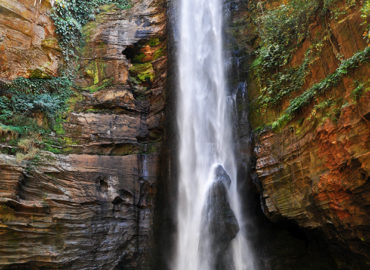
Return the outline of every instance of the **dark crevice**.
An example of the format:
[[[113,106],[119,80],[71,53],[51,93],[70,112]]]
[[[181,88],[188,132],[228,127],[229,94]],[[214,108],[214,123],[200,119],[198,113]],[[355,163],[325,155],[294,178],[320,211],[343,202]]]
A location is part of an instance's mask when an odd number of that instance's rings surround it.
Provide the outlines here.
[[[101,176],[99,176],[96,181],[97,181],[98,185],[97,188],[99,192],[107,192],[108,190],[108,184],[107,179]]]

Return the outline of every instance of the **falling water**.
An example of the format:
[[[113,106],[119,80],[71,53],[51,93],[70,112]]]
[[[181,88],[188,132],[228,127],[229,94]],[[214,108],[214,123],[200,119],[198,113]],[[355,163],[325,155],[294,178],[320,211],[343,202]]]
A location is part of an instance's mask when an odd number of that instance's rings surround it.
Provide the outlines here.
[[[178,71],[179,76],[178,85],[178,109],[177,118],[180,141],[179,154],[179,187],[177,216],[178,224],[176,254],[171,269],[178,270],[256,270],[253,266],[253,259],[248,244],[238,196],[236,179],[237,173],[232,134],[231,113],[233,104],[228,97],[225,75],[222,29],[223,25],[223,0],[180,0],[179,24]],[[216,177],[216,168],[226,172],[230,179],[223,182],[226,190],[227,205],[232,209],[224,215],[230,224],[235,220],[237,225],[233,225],[235,234],[230,236],[230,242],[222,246],[221,253],[216,253],[210,238],[216,239],[217,229],[212,231],[206,229],[216,224],[211,220],[213,215],[219,216],[221,209],[210,209],[216,206],[214,194],[220,194],[219,190],[214,192]],[[228,253],[227,262],[227,267],[214,265],[218,255]]]

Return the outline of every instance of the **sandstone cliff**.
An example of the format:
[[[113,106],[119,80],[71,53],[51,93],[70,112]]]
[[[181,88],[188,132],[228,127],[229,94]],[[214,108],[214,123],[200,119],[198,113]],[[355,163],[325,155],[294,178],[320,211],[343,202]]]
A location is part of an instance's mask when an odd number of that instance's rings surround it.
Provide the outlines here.
[[[0,60],[0,78],[9,80],[14,79],[19,76],[28,77],[33,73],[38,72],[43,72],[50,75],[57,75],[58,64],[60,60],[61,56],[53,22],[49,15],[50,13],[50,5],[44,0],[42,4],[34,5],[34,1],[31,0],[27,1],[0,1],[1,10],[0,15],[0,49],[1,53]]]
[[[248,7],[251,17],[247,23],[250,28],[245,30],[249,35],[247,51],[254,55],[249,74],[249,92],[251,103],[251,120],[255,133],[256,170],[260,183],[260,189],[264,213],[273,221],[289,220],[306,229],[322,232],[336,250],[342,250],[343,257],[336,257],[337,269],[365,269],[370,263],[369,253],[369,207],[370,203],[369,170],[369,79],[368,16],[367,1],[251,1]],[[347,248],[354,254],[349,256],[344,255]]]
[[[68,66],[74,80],[71,94],[66,102],[66,110],[54,119],[42,109],[33,111],[30,116],[24,112],[20,117],[37,118],[38,130],[22,135],[16,121],[1,125],[0,188],[0,269],[121,269],[144,269],[148,267],[152,238],[154,202],[163,129],[166,75],[166,22],[164,0],[132,0],[129,8],[122,9],[112,4],[102,6],[99,13],[82,27],[81,47],[76,49],[77,60]],[[58,69],[65,69],[66,60],[58,43],[49,2],[29,0],[7,1],[0,1],[0,77],[5,84],[19,76],[30,78],[30,83],[40,83],[41,79],[53,80],[53,76],[62,76]],[[11,86],[3,86],[5,105],[21,94],[7,91]]]

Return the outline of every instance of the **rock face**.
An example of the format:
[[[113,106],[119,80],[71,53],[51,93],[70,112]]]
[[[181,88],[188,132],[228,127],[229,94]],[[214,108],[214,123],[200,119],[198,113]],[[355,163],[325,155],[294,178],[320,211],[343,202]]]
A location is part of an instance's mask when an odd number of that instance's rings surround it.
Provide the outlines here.
[[[48,1],[19,0],[13,1],[1,0],[0,6],[0,79],[12,80],[19,76],[28,77],[33,75],[38,76],[56,76],[58,68],[61,59],[61,55],[56,37],[54,24],[50,16],[50,5]]]
[[[56,156],[48,153],[43,162],[32,167],[28,164],[18,164],[13,157],[1,155],[1,171],[2,175],[1,188],[1,233],[2,237],[0,263],[4,269],[28,269],[32,267],[50,269],[114,269],[120,262],[126,267],[138,265],[133,261],[133,255],[140,256],[144,251],[143,241],[148,241],[151,222],[151,211],[155,180],[157,174],[156,169],[157,156],[155,154],[142,157],[134,155],[124,156],[104,156],[82,155]],[[149,169],[143,170],[144,162]]]
[[[303,134],[297,135],[294,129],[290,128],[285,129],[278,134],[271,131],[267,131],[259,135],[255,150],[258,159],[256,169],[262,184],[265,213],[273,219],[283,217],[294,220],[301,226],[306,228],[323,230],[329,239],[340,241],[345,246],[349,247],[354,252],[368,257],[369,251],[366,247],[369,237],[368,231],[370,222],[368,212],[370,191],[369,180],[369,126],[365,117],[370,113],[368,106],[369,96],[363,97],[361,103],[343,108],[337,123],[326,120],[323,124],[316,128],[306,130]]]
[[[334,252],[338,252],[342,255],[336,257],[337,269],[367,269],[370,263],[369,236],[370,223],[369,214],[370,197],[369,174],[369,98],[368,86],[369,55],[365,62],[356,66],[353,70],[345,75],[325,93],[318,94],[289,121],[282,127],[273,130],[268,125],[279,117],[291,103],[294,98],[309,90],[312,85],[321,82],[336,70],[344,59],[349,59],[356,53],[364,50],[368,45],[362,34],[366,31],[361,20],[361,5],[350,6],[344,1],[336,1],[335,5],[329,7],[332,13],[325,15],[326,20],[322,21],[316,19],[312,20],[308,28],[308,37],[294,50],[287,67],[297,67],[304,61],[306,49],[317,50],[317,55],[310,60],[304,83],[301,89],[284,97],[278,105],[252,112],[251,119],[254,128],[261,126],[268,126],[255,133],[256,170],[260,183],[260,190],[265,214],[273,221],[289,220],[308,230],[314,230],[322,233]],[[258,97],[265,90],[259,89],[252,72],[249,87],[251,102],[257,104]],[[256,7],[265,10],[277,8],[281,1],[272,5],[261,5]],[[364,82],[361,94],[356,94],[359,81]],[[250,44],[255,47],[258,43],[258,35]],[[323,8],[319,5],[316,14]],[[335,15],[338,10],[343,12],[339,15]]]
[[[44,151],[39,152],[37,158],[30,161],[19,161],[14,155],[1,154],[0,159],[0,269],[150,269],[150,255],[152,246],[154,202],[159,174],[158,170],[162,140],[165,101],[166,71],[166,22],[164,1],[158,0],[131,0],[132,7],[126,10],[121,10],[112,5],[105,6],[103,12],[83,28],[84,45],[80,50],[79,68],[76,81],[78,89],[63,123],[65,147],[61,150],[64,154],[54,154]],[[28,69],[43,66],[42,54],[51,55],[55,50],[33,43],[23,49],[28,52],[18,61],[15,55],[21,51],[14,46],[2,47],[1,55],[13,60],[1,74],[10,79],[16,76],[28,76]],[[40,24],[29,20],[42,20],[53,29],[47,10],[47,4],[33,6],[34,1],[0,1],[0,16],[14,16],[13,26],[8,28],[19,32],[25,23],[20,18],[27,18],[27,25]],[[42,16],[26,15],[36,9],[45,11]],[[33,31],[26,34],[28,40],[35,40],[39,38]],[[28,59],[28,53],[34,53],[33,48],[37,53]],[[24,10],[27,14],[21,16],[19,10]]]
[[[230,249],[230,243],[235,237],[239,230],[239,225],[234,213],[231,208],[228,197],[228,193],[227,189],[229,188],[231,181],[223,167],[220,164],[216,169],[215,174],[216,178],[209,190],[206,207],[204,212],[202,224],[204,232],[202,234],[206,238],[201,240],[204,245],[209,245],[208,247],[203,246],[204,249],[209,250],[212,255],[212,260],[210,263],[212,269],[216,270],[229,269],[233,269],[233,264]],[[208,254],[203,255],[207,256]]]

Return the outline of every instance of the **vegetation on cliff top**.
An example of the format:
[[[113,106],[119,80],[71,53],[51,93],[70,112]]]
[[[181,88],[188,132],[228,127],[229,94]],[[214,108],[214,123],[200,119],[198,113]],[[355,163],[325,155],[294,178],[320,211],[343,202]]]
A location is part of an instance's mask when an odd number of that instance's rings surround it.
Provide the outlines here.
[[[365,0],[364,4],[361,10],[362,11],[362,15],[360,16],[364,19],[364,23],[366,26],[366,30],[363,35],[367,42],[370,42],[370,24],[368,20],[369,20],[370,16],[370,0]]]

